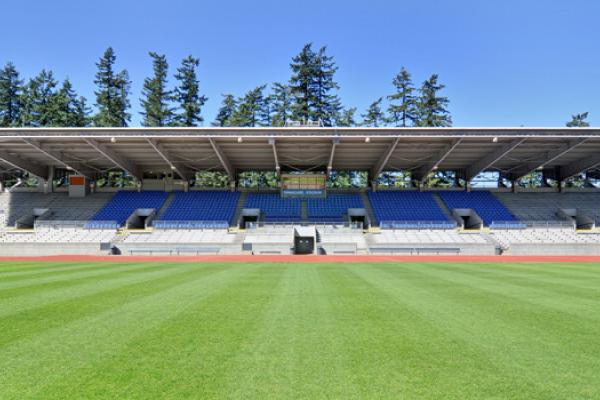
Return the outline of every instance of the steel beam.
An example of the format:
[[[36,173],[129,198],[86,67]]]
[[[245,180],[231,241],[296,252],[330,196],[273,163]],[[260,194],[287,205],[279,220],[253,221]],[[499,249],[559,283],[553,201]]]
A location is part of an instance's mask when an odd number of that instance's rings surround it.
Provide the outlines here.
[[[159,143],[156,139],[146,138],[147,141],[150,145],[164,161],[168,164],[169,168],[177,174],[182,179],[186,181],[190,179],[190,174],[186,174],[185,172],[187,169],[182,163],[175,161],[173,157],[168,150],[165,149],[163,145]]]
[[[327,175],[329,176],[333,168],[333,162],[335,154],[336,146],[340,144],[341,143],[341,139],[335,137],[332,141],[332,145],[330,150],[330,154],[327,166]]]
[[[85,168],[83,164],[76,162],[67,162],[63,160],[63,154],[49,149],[43,145],[37,140],[31,139],[27,139],[23,138],[22,140],[26,143],[51,159],[56,162],[62,165],[66,169],[74,171],[78,174],[84,176],[88,178],[92,178],[94,174],[90,171]]]
[[[0,150],[0,160],[9,165],[33,175],[44,180],[48,180],[50,175],[49,168],[33,162],[11,154],[3,150]]]
[[[279,161],[278,153],[276,145],[276,139],[274,138],[270,138],[269,137],[268,142],[272,147],[273,154],[276,172],[279,177],[281,170],[281,169]]]
[[[388,161],[395,150],[400,141],[398,136],[388,147],[385,152],[381,155],[376,164],[372,167],[371,172],[371,179],[376,180],[387,164]]]
[[[596,153],[589,156],[585,157],[570,164],[566,166],[560,168],[559,177],[561,182],[576,175],[598,166],[600,166],[600,153]]]
[[[209,141],[219,160],[223,168],[226,172],[231,182],[235,181],[235,175],[234,170],[229,160],[220,147],[213,138],[208,138]]]
[[[482,158],[476,161],[470,166],[466,169],[465,180],[468,182],[480,173],[491,167],[500,160],[524,142],[526,141],[526,138],[522,138],[518,139],[515,139],[499,148],[488,154]]]
[[[110,161],[116,166],[129,174],[134,177],[139,181],[142,181],[143,176],[142,175],[141,170],[136,164],[125,158],[119,155],[107,146],[104,144],[100,143],[94,139],[87,138],[83,138],[84,141]]]
[[[414,174],[415,180],[419,181],[423,183],[429,174],[437,168],[463,140],[462,138],[453,140],[437,153],[434,159],[430,162],[417,170]]]
[[[523,166],[521,166],[510,172],[510,176],[512,180],[517,180],[526,175],[538,169],[539,169],[561,157],[570,151],[589,140],[589,138],[581,138],[568,141],[555,150],[548,152],[543,160],[528,163]]]

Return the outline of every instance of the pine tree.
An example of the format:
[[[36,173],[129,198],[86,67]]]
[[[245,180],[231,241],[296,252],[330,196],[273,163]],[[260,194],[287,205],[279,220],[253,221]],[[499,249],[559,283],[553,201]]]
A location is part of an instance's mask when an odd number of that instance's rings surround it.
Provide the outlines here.
[[[21,99],[23,81],[19,79],[19,74],[14,65],[9,62],[0,71],[0,127],[13,127],[18,126],[20,122],[21,103],[22,97]]]
[[[326,126],[332,126],[342,108],[340,100],[335,91],[340,88],[334,80],[334,75],[337,70],[334,59],[326,54],[326,47],[322,47],[317,53],[312,50],[312,44],[305,45],[300,53],[292,59],[291,67],[292,73],[290,80],[290,86],[294,101],[292,108],[293,112],[293,119],[304,121],[320,121]]]
[[[42,70],[35,78],[31,79],[25,87],[21,96],[23,107],[21,115],[21,126],[41,127],[52,126],[54,121],[58,118],[52,106],[56,92],[57,83],[53,75],[52,71]]]
[[[222,94],[223,99],[214,122],[213,121],[212,126],[223,127],[227,126],[231,126],[232,118],[237,111],[238,105],[236,98],[231,94]]]
[[[403,67],[402,67],[399,73],[394,77],[393,81],[396,91],[394,94],[387,96],[390,103],[388,107],[389,121],[396,126],[404,127],[416,125],[415,124],[418,118],[417,101],[414,95],[415,88],[413,86],[410,73]]]
[[[98,112],[94,117],[94,125],[101,127],[123,127],[127,125],[132,116],[126,111],[130,108],[129,93],[131,84],[127,70],[123,70],[117,73],[113,70],[116,59],[113,49],[109,47],[96,65],[98,69],[94,82],[98,88],[95,92],[96,98],[96,105]]]
[[[292,116],[292,93],[289,85],[286,85],[277,82],[273,84],[273,94],[271,95],[272,113],[273,111],[272,124],[274,126],[285,126]]]
[[[57,93],[52,98],[50,104],[52,119],[51,126],[62,127],[81,127],[88,126],[89,122],[88,116],[89,111],[86,105],[86,101],[84,97],[78,97],[72,86],[70,81],[66,79]]]
[[[357,109],[355,107],[351,107],[343,110],[337,114],[335,121],[335,125],[341,127],[349,127],[356,125],[354,114],[355,115]]]
[[[167,84],[168,64],[165,56],[153,52],[148,53],[152,59],[154,76],[145,79],[143,87],[141,103],[144,110],[141,114],[144,118],[142,123],[144,126],[157,127],[168,126],[172,124],[175,116],[173,107],[171,105],[173,98],[173,92],[167,89]]]
[[[424,127],[447,127],[452,125],[452,120],[449,112],[447,108],[449,101],[447,97],[442,97],[438,96],[438,92],[444,89],[446,86],[438,83],[438,75],[434,73],[428,80],[424,81],[419,91],[420,95],[418,102],[418,117],[417,126]]]
[[[262,85],[251,90],[242,98],[237,101],[239,105],[236,110],[231,119],[231,126],[248,127],[263,126],[267,124],[264,117],[265,103],[264,90],[267,85]]]
[[[338,115],[342,110],[341,101],[338,95],[333,92],[339,88],[337,83],[333,80],[334,75],[338,68],[335,64],[334,58],[326,55],[326,47],[322,47],[319,51],[316,58],[315,78],[316,104],[314,105],[315,111],[315,120],[322,121],[324,126],[332,126]],[[343,112],[346,113],[348,109]]]
[[[590,126],[589,122],[586,121],[588,117],[589,113],[587,112],[573,115],[571,121],[567,122],[566,125],[568,127],[588,127]]]
[[[204,120],[201,114],[201,110],[208,98],[199,94],[199,82],[196,69],[199,65],[199,60],[190,55],[182,61],[181,65],[177,70],[175,77],[179,82],[178,86],[175,90],[175,96],[182,111],[176,117],[177,123],[182,126],[196,126]]]
[[[384,112],[382,111],[381,106],[383,99],[381,96],[379,99],[372,103],[368,108],[365,114],[362,114],[363,119],[362,126],[377,127],[385,125],[386,118]]]
[[[300,53],[293,58],[290,66],[292,70],[292,76],[289,84],[294,100],[292,108],[293,112],[293,119],[302,121],[306,121],[313,118],[314,112],[312,108],[316,100],[313,88],[314,84],[315,66],[315,61],[316,55],[312,49],[312,44],[306,44]]]

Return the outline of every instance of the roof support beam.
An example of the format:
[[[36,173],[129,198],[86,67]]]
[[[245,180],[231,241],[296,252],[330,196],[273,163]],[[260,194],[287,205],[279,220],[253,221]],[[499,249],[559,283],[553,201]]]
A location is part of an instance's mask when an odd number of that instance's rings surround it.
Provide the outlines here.
[[[526,175],[538,169],[539,169],[561,157],[570,151],[589,140],[589,138],[580,138],[568,141],[555,150],[548,152],[543,160],[534,162],[530,162],[523,166],[521,166],[510,172],[510,176],[512,180],[517,180]]]
[[[11,154],[5,151],[0,150],[0,160],[7,164],[19,169],[44,180],[49,180],[50,172],[48,167],[32,162]]]
[[[372,168],[370,172],[371,172],[371,179],[376,180],[386,166],[388,161],[395,150],[400,140],[400,137],[397,137],[389,146],[386,150],[381,156],[377,162]]]
[[[329,176],[333,168],[333,162],[335,154],[336,146],[341,143],[341,139],[337,138],[332,139],[332,144],[330,152],[329,160],[327,166],[327,175]]]
[[[276,141],[275,138],[270,138],[269,137],[268,142],[272,147],[276,172],[278,176],[280,175],[281,171],[280,163],[279,162],[278,153],[276,145]]]
[[[600,166],[600,153],[596,153],[591,155],[574,162],[566,166],[560,168],[559,179],[561,182],[576,175],[584,172],[595,167]]]
[[[71,170],[76,172],[77,174],[82,175],[88,178],[92,178],[93,173],[88,170],[80,163],[68,163],[62,159],[62,155],[61,153],[50,150],[41,144],[38,140],[30,139],[23,138],[22,140],[26,143],[51,159],[56,162],[64,166],[67,170]]]
[[[159,143],[156,139],[146,138],[147,141],[150,145],[164,161],[168,164],[169,168],[177,174],[182,179],[186,181],[190,178],[190,174],[185,174],[186,169],[184,165],[174,160],[171,154],[165,149],[163,145]]]
[[[427,177],[430,173],[438,168],[439,164],[443,162],[456,147],[462,142],[463,138],[458,138],[453,140],[437,153],[433,160],[427,164],[418,169],[414,174],[415,180],[422,182],[424,182]]]
[[[526,138],[518,138],[520,139],[515,139],[499,148],[488,154],[482,158],[476,161],[470,166],[466,169],[465,180],[468,182],[480,173],[491,167],[500,160],[513,150],[524,142],[525,142]]]
[[[94,139],[88,138],[84,138],[82,139],[98,152],[114,164],[119,168],[126,172],[137,179],[139,181],[143,181],[142,176],[141,169],[131,161],[119,155],[111,149],[105,145],[99,142]]]
[[[235,181],[235,177],[234,170],[229,160],[220,147],[213,138],[208,138],[208,139],[220,162],[227,174],[231,182]]]

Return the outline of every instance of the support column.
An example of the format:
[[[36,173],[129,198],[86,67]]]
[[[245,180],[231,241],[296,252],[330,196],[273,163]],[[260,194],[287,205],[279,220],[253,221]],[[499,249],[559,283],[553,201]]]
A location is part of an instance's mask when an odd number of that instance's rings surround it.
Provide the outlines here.
[[[54,169],[54,168],[55,167],[49,167],[48,170],[48,178],[46,179],[38,178],[38,190],[43,193],[46,194],[53,192]]]

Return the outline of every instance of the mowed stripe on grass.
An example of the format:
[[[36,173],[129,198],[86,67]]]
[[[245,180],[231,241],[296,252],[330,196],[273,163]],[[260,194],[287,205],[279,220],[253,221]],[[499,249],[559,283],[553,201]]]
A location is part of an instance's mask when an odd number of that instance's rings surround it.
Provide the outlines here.
[[[600,398],[600,266],[595,264],[321,264],[172,264],[168,263],[86,264],[26,264],[0,264],[0,399],[119,398],[349,398],[518,398],[527,399]]]

